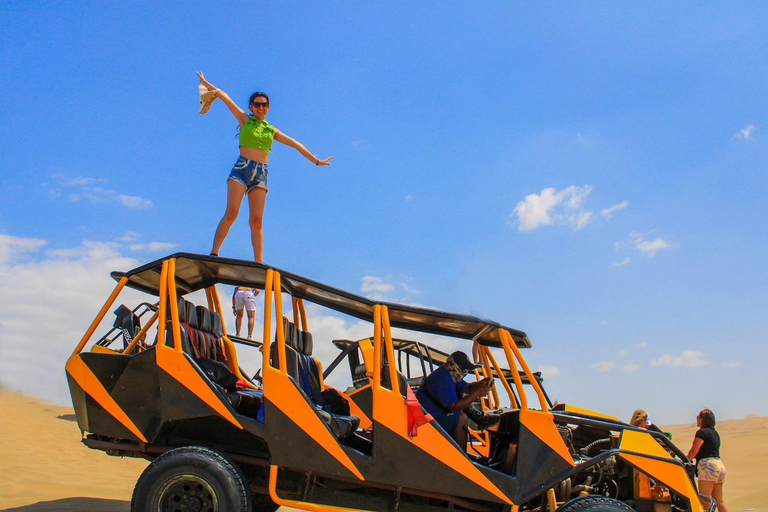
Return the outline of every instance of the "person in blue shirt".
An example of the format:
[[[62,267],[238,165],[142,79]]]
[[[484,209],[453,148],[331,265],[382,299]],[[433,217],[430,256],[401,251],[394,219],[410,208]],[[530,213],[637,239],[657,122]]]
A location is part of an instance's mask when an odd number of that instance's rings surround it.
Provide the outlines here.
[[[446,433],[450,434],[460,447],[466,451],[468,436],[466,428],[467,424],[467,416],[463,411],[467,409],[479,398],[487,395],[491,388],[493,381],[492,376],[479,381],[468,383],[463,380],[465,375],[477,367],[471,362],[466,354],[460,351],[456,351],[450,355],[445,364],[440,367],[430,374],[419,388],[416,395],[421,405],[443,429]]]

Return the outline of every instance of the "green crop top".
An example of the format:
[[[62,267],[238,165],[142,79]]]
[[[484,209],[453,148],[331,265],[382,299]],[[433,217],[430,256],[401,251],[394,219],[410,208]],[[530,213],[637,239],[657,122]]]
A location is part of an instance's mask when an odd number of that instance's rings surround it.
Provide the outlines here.
[[[270,125],[265,121],[261,121],[252,115],[241,129],[239,138],[241,147],[247,147],[261,150],[268,154],[270,152],[274,138],[275,129],[274,126]]]

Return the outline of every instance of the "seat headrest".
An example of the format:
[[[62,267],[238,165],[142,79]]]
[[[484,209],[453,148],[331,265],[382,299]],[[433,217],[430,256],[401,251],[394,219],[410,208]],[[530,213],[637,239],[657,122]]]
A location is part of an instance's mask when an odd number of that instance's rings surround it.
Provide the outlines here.
[[[198,328],[200,321],[199,316],[196,311],[195,305],[189,301],[185,301],[185,306],[187,318],[187,324],[194,328]]]
[[[192,303],[183,298],[179,299],[178,307],[179,319],[180,323],[185,323],[194,328],[198,328],[198,316],[196,312],[195,307]]]
[[[313,351],[313,339],[311,333],[299,330],[297,326],[287,318],[283,317],[284,334],[286,345],[292,348],[302,354],[311,356]],[[276,335],[275,340],[278,339]]]
[[[215,337],[219,338],[223,336],[223,329],[221,317],[218,312],[211,312],[212,324],[212,333]]]
[[[313,338],[311,332],[300,331],[300,337],[303,338],[302,342],[303,348],[302,352],[306,355],[311,356],[313,351]]]
[[[196,306],[196,310],[198,318],[198,328],[205,332],[212,332],[212,322],[211,313],[206,307],[202,306]]]
[[[186,304],[186,300],[183,298],[179,298],[178,303],[178,314],[180,323],[188,323],[188,318]]]

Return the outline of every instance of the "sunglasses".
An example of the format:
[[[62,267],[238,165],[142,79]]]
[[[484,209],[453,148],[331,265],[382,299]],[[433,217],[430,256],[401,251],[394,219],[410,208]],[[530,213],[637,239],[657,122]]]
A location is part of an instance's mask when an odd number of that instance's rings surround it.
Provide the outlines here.
[[[269,106],[269,102],[252,102],[251,105],[257,108],[262,107],[267,107]]]

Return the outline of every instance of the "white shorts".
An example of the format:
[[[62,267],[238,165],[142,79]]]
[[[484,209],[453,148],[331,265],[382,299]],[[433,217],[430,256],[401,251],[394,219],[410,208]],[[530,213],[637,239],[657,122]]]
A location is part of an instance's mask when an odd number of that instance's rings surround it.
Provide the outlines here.
[[[242,290],[235,293],[235,308],[238,312],[245,308],[248,311],[256,311],[256,300],[254,295],[252,291]]]

